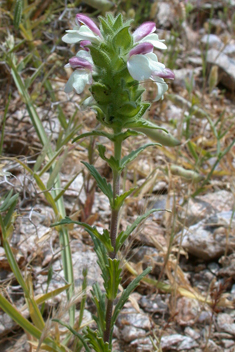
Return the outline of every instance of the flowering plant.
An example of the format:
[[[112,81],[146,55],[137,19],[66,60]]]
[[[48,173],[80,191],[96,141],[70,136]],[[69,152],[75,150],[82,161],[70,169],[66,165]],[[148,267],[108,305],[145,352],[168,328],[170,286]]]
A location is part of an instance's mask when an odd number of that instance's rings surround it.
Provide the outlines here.
[[[120,193],[120,176],[123,169],[142,151],[149,146],[158,145],[176,146],[180,143],[165,130],[143,118],[146,111],[150,107],[150,103],[143,101],[142,96],[144,90],[141,86],[141,81],[149,79],[156,83],[157,93],[154,102],[162,99],[168,87],[164,79],[174,79],[174,74],[161,63],[154,52],[154,48],[165,50],[167,47],[155,32],[156,28],[155,23],[151,22],[144,23],[131,34],[130,29],[130,21],[124,23],[121,14],[115,18],[109,13],[106,18],[100,17],[100,27],[98,28],[90,18],[82,14],[77,14],[75,27],[63,36],[63,41],[70,44],[79,43],[80,49],[75,57],[71,58],[66,66],[73,68],[74,70],[65,87],[67,94],[74,89],[79,95],[83,91],[86,85],[90,85],[90,96],[86,101],[96,112],[98,121],[104,126],[112,130],[112,134],[100,129],[79,136],[73,140],[88,136],[106,136],[114,145],[114,155],[109,158],[105,157],[105,149],[104,145],[98,145],[99,156],[109,164],[113,174],[113,187],[99,173],[94,166],[84,162],[84,164],[95,179],[99,188],[108,197],[111,210],[111,219],[109,231],[105,229],[101,235],[96,228],[81,222],[76,222],[66,218],[55,225],[62,225],[72,223],[76,223],[85,228],[92,238],[104,282],[103,292],[97,284],[93,285],[92,294],[97,313],[93,317],[98,326],[96,331],[86,328],[81,335],[69,327],[80,340],[87,351],[112,351],[112,335],[115,322],[120,311],[130,294],[144,276],[150,272],[152,268],[147,268],[142,274],[135,278],[131,284],[126,288],[114,307],[118,291],[118,286],[121,280],[120,260],[116,257],[118,252],[127,238],[136,227],[156,209],[152,209],[135,220],[133,224],[124,231],[118,232],[118,218],[120,209],[126,198],[132,193],[133,189]],[[133,151],[129,155],[122,157],[121,153],[122,143],[126,138],[144,133],[158,143],[148,143]]]

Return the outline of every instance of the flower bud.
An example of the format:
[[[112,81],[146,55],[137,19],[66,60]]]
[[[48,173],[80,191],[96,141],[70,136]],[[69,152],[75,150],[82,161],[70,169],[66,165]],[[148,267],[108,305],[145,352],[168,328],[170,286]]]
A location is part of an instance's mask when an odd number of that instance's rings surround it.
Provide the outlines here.
[[[101,37],[101,34],[99,29],[93,21],[87,16],[79,13],[79,14],[76,15],[76,21],[78,25],[81,25],[81,23],[85,25],[97,35]]]
[[[153,22],[145,22],[136,29],[133,34],[134,41],[137,42],[142,39],[146,36],[152,33],[156,30],[156,24]]]

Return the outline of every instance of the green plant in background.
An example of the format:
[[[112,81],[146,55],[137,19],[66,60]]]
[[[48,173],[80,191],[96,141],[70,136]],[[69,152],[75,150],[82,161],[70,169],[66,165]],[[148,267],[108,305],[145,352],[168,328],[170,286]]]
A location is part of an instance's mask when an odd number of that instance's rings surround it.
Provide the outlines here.
[[[160,49],[166,49],[166,45],[161,41],[155,33],[156,27],[153,22],[147,22],[138,27],[132,35],[130,31],[130,22],[124,23],[121,14],[115,18],[109,13],[105,18],[100,17],[100,29],[89,17],[79,13],[76,17],[76,25],[73,30],[68,30],[62,39],[69,44],[80,43],[80,49],[76,55],[70,59],[67,66],[74,69],[65,87],[65,92],[70,93],[74,89],[79,94],[84,90],[85,86],[90,85],[90,96],[84,104],[91,106],[96,112],[97,119],[102,127],[112,131],[108,132],[104,129],[97,129],[91,132],[83,134],[74,139],[74,142],[84,137],[91,136],[99,136],[106,137],[114,146],[114,155],[107,158],[105,146],[97,144],[99,156],[112,168],[113,180],[113,187],[102,177],[94,166],[86,162],[82,162],[95,179],[99,188],[108,198],[111,211],[111,220],[109,230],[104,230],[102,234],[95,228],[83,222],[74,221],[67,217],[53,225],[60,229],[64,229],[66,225],[73,223],[80,225],[89,233],[93,241],[104,283],[104,290],[100,288],[98,284],[93,285],[92,294],[97,313],[93,318],[97,324],[97,331],[87,327],[82,334],[75,331],[72,326],[67,325],[62,322],[82,343],[86,351],[112,351],[112,337],[114,325],[119,313],[132,291],[144,276],[150,272],[152,268],[148,268],[131,283],[117,300],[118,288],[121,278],[121,267],[118,252],[133,230],[146,218],[157,209],[152,209],[145,214],[137,218],[133,224],[124,231],[119,232],[118,227],[119,212],[126,198],[133,192],[134,188],[122,193],[120,187],[120,176],[125,167],[132,161],[146,148],[162,144],[169,146],[176,146],[181,143],[163,129],[143,118],[145,113],[151,104],[143,101],[142,96],[144,90],[140,85],[142,80],[149,79],[156,83],[157,93],[154,101],[161,100],[168,87],[163,78],[174,78],[173,72],[159,62],[153,51],[154,47]],[[125,139],[143,134],[148,136],[156,143],[148,143],[133,151],[128,155],[122,157],[122,144]]]

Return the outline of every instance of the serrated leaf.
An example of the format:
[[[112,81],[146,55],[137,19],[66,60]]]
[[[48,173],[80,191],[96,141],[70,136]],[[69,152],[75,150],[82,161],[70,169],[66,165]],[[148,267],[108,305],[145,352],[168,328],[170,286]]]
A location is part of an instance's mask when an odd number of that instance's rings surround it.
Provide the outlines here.
[[[124,201],[136,188],[137,187],[134,187],[132,188],[128,191],[120,195],[115,198],[114,203],[113,209],[120,209],[120,208],[122,205]]]
[[[122,158],[121,163],[121,167],[122,169],[126,167],[126,165],[135,159],[142,151],[148,147],[153,146],[157,146],[155,145],[161,146],[160,144],[156,143],[147,143],[136,150],[131,152],[131,153],[126,156]]]
[[[86,327],[86,332],[84,332],[86,337],[89,341],[93,348],[96,352],[111,352],[111,349],[109,349],[109,345],[108,342],[104,342],[103,337],[99,336],[98,335],[97,331],[92,330],[88,327],[87,329]]]
[[[106,318],[105,320],[106,314],[106,309],[105,305],[106,297],[104,292],[103,294],[97,282],[92,286],[93,290],[91,290],[92,298],[93,301],[96,306],[97,313],[97,317],[93,315],[93,319],[96,321],[97,325],[98,328],[101,335],[105,331],[106,325]]]
[[[121,277],[120,275],[122,270],[119,266],[120,264],[120,260],[108,258],[108,264],[107,268],[109,275],[109,280],[108,280],[104,282],[104,286],[106,291],[106,294],[108,299],[113,301],[116,298],[118,290],[118,287],[121,281]]]
[[[93,177],[94,177],[96,181],[98,186],[101,190],[108,198],[110,202],[111,207],[112,206],[113,200],[113,194],[111,185],[107,183],[106,179],[101,176],[94,166],[86,162],[82,162],[87,168],[90,172]]]
[[[128,299],[132,291],[136,288],[143,277],[149,273],[152,269],[150,266],[149,268],[145,269],[139,276],[135,278],[123,292],[116,306],[115,307],[111,322],[111,328],[113,328],[119,313]]]
[[[66,218],[57,223],[52,224],[53,227],[63,225],[76,224],[83,227],[89,234],[92,233],[96,238],[100,240],[107,249],[107,250],[111,252],[114,250],[111,244],[111,240],[109,236],[109,234],[107,230],[104,230],[102,235],[99,233],[95,226],[93,227],[86,223],[72,220],[68,217],[64,217]]]
[[[104,145],[98,144],[97,146],[99,154],[100,157],[107,162],[111,169],[114,170],[118,171],[120,169],[119,166],[119,161],[117,160],[112,156],[109,158],[105,157],[105,153],[106,149]]]
[[[118,236],[116,242],[116,250],[117,252],[128,237],[135,229],[139,224],[153,213],[157,211],[162,211],[162,209],[151,209],[144,214],[138,217],[137,218],[126,230],[121,232]]]

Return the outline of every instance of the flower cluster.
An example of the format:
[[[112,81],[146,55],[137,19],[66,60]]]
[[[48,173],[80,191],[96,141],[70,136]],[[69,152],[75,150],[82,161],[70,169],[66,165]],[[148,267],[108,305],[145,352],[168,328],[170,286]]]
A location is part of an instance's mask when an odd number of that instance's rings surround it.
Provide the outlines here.
[[[75,57],[71,58],[66,66],[75,69],[68,81],[65,87],[65,92],[68,93],[74,89],[79,95],[88,83],[98,117],[101,123],[108,125],[112,124],[117,125],[123,119],[129,118],[130,125],[121,123],[122,127],[127,127],[134,126],[135,117],[141,118],[149,105],[141,101],[141,96],[144,90],[139,88],[139,82],[149,79],[157,85],[157,94],[154,101],[161,100],[168,88],[168,86],[163,79],[174,79],[174,75],[172,71],[166,68],[163,64],[158,61],[157,55],[153,52],[155,48],[163,50],[167,48],[163,41],[159,39],[156,33],[156,27],[154,22],[145,22],[134,31],[132,35],[130,32],[130,23],[124,23],[121,14],[116,18],[109,14],[106,18],[100,17],[100,29],[88,16],[81,14],[76,14],[76,25],[72,30],[68,30],[62,39],[65,42],[71,44],[79,43],[80,49]]]
[[[158,88],[158,93],[154,101],[161,99],[168,88],[167,84],[164,82],[164,78],[174,79],[174,75],[172,71],[166,68],[163,64],[158,62],[158,58],[153,52],[154,48],[166,50],[166,46],[161,39],[160,41],[156,32],[156,26],[154,22],[145,22],[135,30],[132,36],[133,38],[134,48],[129,52],[127,60],[127,67],[131,76],[136,80],[141,81],[149,78],[155,82]],[[91,76],[95,68],[93,64],[91,55],[89,53],[89,46],[92,43],[102,43],[103,38],[99,29],[93,21],[88,17],[82,14],[76,14],[76,27],[72,30],[68,30],[66,35],[63,36],[62,40],[67,43],[71,44],[80,42],[80,46],[85,50],[80,50],[75,57],[69,60],[69,64],[65,66],[75,68],[77,69],[70,78],[64,90],[68,93],[74,88],[79,95],[84,89],[86,83],[90,84],[92,83]]]

